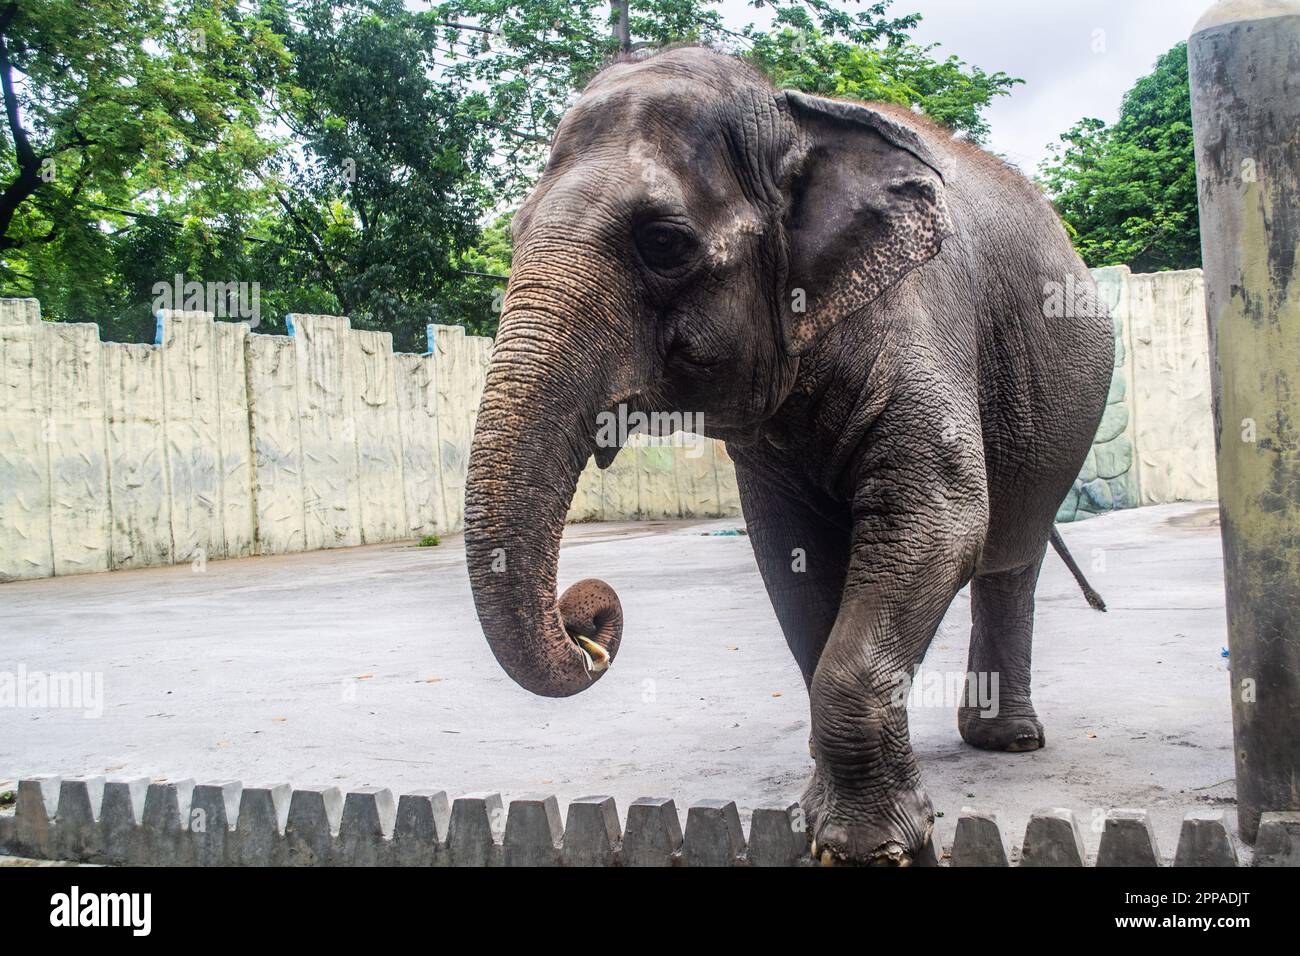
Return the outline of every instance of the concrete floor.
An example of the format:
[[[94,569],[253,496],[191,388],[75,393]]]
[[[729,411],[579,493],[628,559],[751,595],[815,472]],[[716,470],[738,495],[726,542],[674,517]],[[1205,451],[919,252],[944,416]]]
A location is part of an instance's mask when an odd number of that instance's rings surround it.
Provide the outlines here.
[[[683,808],[698,797],[734,798],[744,811],[792,802],[809,772],[807,696],[762,588],[747,538],[704,536],[740,521],[582,525],[568,529],[561,564],[561,583],[599,575],[620,592],[627,624],[615,671],[584,695],[564,700],[534,698],[513,684],[497,666],[476,624],[459,535],[434,548],[390,545],[211,563],[200,573],[188,565],[0,585],[0,670],[103,672],[105,706],[99,719],[60,709],[17,709],[5,715],[0,740],[0,790],[23,775],[50,773],[383,786],[399,791],[437,786],[452,793],[498,789],[506,798],[542,790],[566,799],[593,793],[612,794],[623,809],[637,795],[673,796]],[[1108,806],[1150,809],[1162,852],[1171,857],[1183,813],[1193,807],[1222,804],[1234,830],[1231,730],[1217,508],[1189,503],[1117,513],[1062,528],[1068,543],[1111,608],[1106,615],[1089,610],[1061,562],[1049,552],[1039,587],[1033,686],[1049,746],[1033,754],[987,754],[962,744],[948,704],[911,707],[912,740],[947,843],[963,804],[994,809],[1017,846],[1032,808],[1067,805],[1080,816],[1091,853],[1099,835],[1089,824]],[[970,599],[964,591],[954,603],[925,661],[926,671],[965,671]]]

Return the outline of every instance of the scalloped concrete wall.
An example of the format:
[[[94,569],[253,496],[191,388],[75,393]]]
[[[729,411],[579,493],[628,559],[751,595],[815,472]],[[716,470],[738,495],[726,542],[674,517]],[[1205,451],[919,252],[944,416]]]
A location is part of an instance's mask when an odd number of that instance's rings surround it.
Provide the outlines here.
[[[429,355],[394,355],[389,334],[352,329],[345,317],[290,315],[291,336],[252,335],[244,324],[214,321],[208,312],[163,312],[156,346],[100,343],[96,326],[42,322],[35,300],[0,300],[0,488],[0,580],[186,562],[406,539],[459,526],[468,443],[492,340],[465,336],[462,328],[431,328]]]
[[[1189,500],[1211,500],[1217,497],[1203,278],[1200,269],[1149,274],[1132,274],[1126,266],[1093,270],[1102,302],[1110,309],[1115,329],[1115,370],[1103,417],[1086,462],[1057,515],[1058,521],[1071,521],[1122,508]]]
[[[389,334],[351,329],[345,317],[290,315],[288,336],[260,335],[202,312],[164,312],[156,346],[100,343],[96,325],[42,322],[37,301],[5,299],[0,308],[0,581],[401,540],[460,529],[469,450],[492,343],[455,327],[429,326],[429,354],[394,354]],[[1139,504],[1215,498],[1216,490],[1203,285],[1200,270],[1142,275],[1113,267],[1093,271],[1116,328],[1116,368],[1106,410],[1088,459],[1057,516],[1062,522]],[[607,471],[590,464],[581,476],[569,518],[578,521],[736,516],[741,512],[733,465],[722,442],[672,447],[636,436]]]
[[[288,336],[253,334],[241,323],[216,322],[209,313],[166,311],[159,317],[157,345],[100,343],[96,325],[43,322],[35,299],[0,301],[0,581],[403,540],[460,529],[470,444],[493,341],[466,335],[461,327],[430,326],[428,354],[394,354],[390,334],[352,329],[343,316],[290,315]],[[674,448],[635,441],[606,473],[588,468],[573,506],[572,520],[716,516],[740,512],[733,469],[720,442]]]

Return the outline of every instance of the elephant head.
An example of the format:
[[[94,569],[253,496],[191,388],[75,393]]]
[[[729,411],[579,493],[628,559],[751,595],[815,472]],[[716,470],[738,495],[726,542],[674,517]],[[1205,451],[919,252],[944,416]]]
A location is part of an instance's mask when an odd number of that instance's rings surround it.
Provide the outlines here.
[[[899,112],[778,91],[741,62],[700,48],[675,48],[644,58],[615,62],[593,80],[559,125],[543,176],[513,220],[514,263],[474,435],[466,492],[465,539],[470,578],[480,622],[499,662],[518,684],[540,695],[567,697],[600,678],[618,650],[623,619],[616,592],[599,580],[581,581],[556,600],[558,545],[580,472],[592,455],[606,468],[619,450],[597,442],[600,414],[616,410],[694,413],[710,437],[746,442],[792,393],[800,363],[832,326],[860,311],[909,271],[936,254],[950,228],[940,164]]]

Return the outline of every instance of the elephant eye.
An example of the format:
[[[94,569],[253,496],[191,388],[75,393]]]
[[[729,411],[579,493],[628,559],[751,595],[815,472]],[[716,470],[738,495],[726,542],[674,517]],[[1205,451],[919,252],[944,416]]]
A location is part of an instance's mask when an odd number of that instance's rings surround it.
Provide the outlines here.
[[[661,221],[651,221],[638,226],[635,233],[637,249],[644,262],[655,271],[673,271],[687,264],[694,254],[697,243],[692,233],[682,225]]]

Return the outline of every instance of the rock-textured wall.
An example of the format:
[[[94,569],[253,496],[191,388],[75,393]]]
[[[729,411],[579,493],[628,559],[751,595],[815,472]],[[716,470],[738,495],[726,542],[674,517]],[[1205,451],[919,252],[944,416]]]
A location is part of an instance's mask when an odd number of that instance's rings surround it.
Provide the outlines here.
[[[400,540],[461,528],[469,451],[492,343],[456,327],[430,326],[428,354],[394,354],[390,334],[352,329],[342,316],[290,315],[288,336],[254,334],[242,323],[218,322],[207,312],[162,312],[155,346],[100,343],[96,325],[43,322],[35,299],[0,301],[0,581]],[[720,516],[739,512],[734,473],[722,445],[708,441],[682,448],[634,442],[608,471],[584,473],[573,519]]]
[[[624,520],[628,518],[691,518],[740,515],[739,494],[733,465],[723,442],[703,440],[682,444],[657,443],[647,436],[633,435],[608,470],[601,471],[591,461],[581,476],[569,516],[570,521]]]
[[[1104,415],[1086,462],[1057,514],[1058,521],[1070,521],[1121,508],[1186,500],[1210,500],[1217,496],[1203,282],[1200,269],[1135,275],[1125,266],[1093,270],[1101,301],[1110,309],[1115,329],[1115,369]]]
[[[252,335],[245,324],[214,321],[209,313],[163,312],[155,346],[100,343],[96,326],[42,322],[35,300],[4,300],[0,302],[0,487],[0,580],[391,541],[454,527],[459,520],[468,446],[492,341],[465,336],[461,328],[434,328],[426,355],[394,355],[389,334],[352,330],[344,317],[291,315],[289,336]]]
[[[1058,510],[1057,521],[1072,521],[1107,511],[1135,506],[1138,500],[1137,475],[1133,467],[1134,458],[1131,408],[1131,371],[1128,344],[1129,314],[1128,267],[1111,267],[1092,271],[1097,284],[1099,302],[1110,311],[1115,332],[1115,367],[1105,410],[1092,446],[1073,487]]]
[[[1144,505],[1173,501],[1214,499],[1217,495],[1208,339],[1202,270],[1194,270],[1129,276],[1130,348],[1133,388],[1134,445],[1137,451],[1139,502]]]
[[[394,354],[389,334],[351,329],[345,317],[290,315],[288,336],[261,335],[201,312],[162,312],[155,346],[100,343],[96,326],[42,322],[37,301],[7,299],[0,309],[0,580],[56,575],[400,540],[461,528],[468,455],[492,340],[466,336],[460,327],[430,326],[428,354]],[[1199,270],[1141,275],[1115,266],[1093,272],[1115,323],[1116,370],[1097,439],[1057,518],[1066,521],[1139,504],[1214,498],[1216,491],[1203,287]],[[734,516],[740,512],[734,468],[721,442],[661,443],[637,436],[605,472],[590,465],[580,478],[570,521]]]

